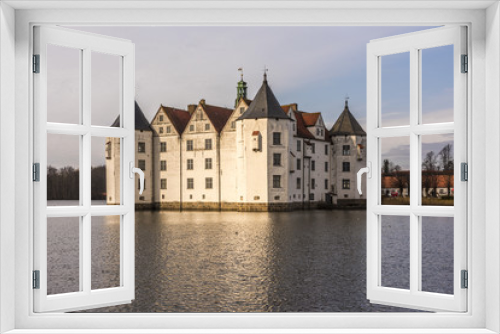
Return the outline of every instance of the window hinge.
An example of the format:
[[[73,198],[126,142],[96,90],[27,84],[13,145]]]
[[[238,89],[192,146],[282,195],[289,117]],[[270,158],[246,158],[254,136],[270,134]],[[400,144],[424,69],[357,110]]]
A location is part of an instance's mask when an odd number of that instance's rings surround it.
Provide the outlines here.
[[[33,181],[35,182],[39,182],[40,180],[40,164],[38,163],[34,163],[33,166]]]
[[[461,73],[468,73],[468,55],[462,54],[461,57]]]
[[[40,73],[40,55],[36,54],[34,54],[33,57],[33,67],[32,69],[33,73]]]
[[[32,284],[33,289],[40,289],[40,271],[38,270],[34,270],[32,276],[33,283]]]
[[[461,288],[463,289],[467,289],[468,287],[468,271],[466,270],[461,270]]]
[[[466,163],[461,163],[461,181],[468,181],[468,164]]]

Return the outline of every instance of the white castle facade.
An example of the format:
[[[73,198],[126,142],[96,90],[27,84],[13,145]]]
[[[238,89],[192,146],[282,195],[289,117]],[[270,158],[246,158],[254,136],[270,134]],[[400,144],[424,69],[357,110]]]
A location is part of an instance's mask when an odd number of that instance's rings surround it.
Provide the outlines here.
[[[346,101],[344,110],[330,131],[325,126],[321,113],[309,113],[298,110],[297,104],[280,105],[264,77],[264,81],[253,101],[246,99],[246,84],[242,79],[238,84],[235,108],[230,109],[209,105],[203,99],[196,105],[188,105],[188,111],[161,106],[150,124],[136,103],[136,165],[145,172],[145,189],[142,195],[136,194],[136,207],[149,208],[179,210],[228,210],[251,211],[279,211],[333,206],[365,206],[365,199],[356,191],[356,172],[366,165],[366,133],[350,112]],[[119,141],[108,137],[106,161],[107,204],[119,204]]]

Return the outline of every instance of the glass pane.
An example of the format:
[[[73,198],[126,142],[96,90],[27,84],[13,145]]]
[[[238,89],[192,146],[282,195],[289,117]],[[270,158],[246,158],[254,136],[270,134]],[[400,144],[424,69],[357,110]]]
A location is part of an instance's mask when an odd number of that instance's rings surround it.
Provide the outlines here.
[[[396,126],[409,125],[410,101],[410,59],[409,52],[385,56],[381,56],[381,126],[385,127],[392,126]]]
[[[92,205],[120,205],[120,183],[121,177],[120,173],[121,169],[120,142],[120,138],[92,137],[92,154],[91,189],[91,193]]]
[[[121,57],[118,56],[92,52],[91,61],[92,66],[91,73],[91,80],[92,84],[91,91],[91,121],[92,125],[107,126],[121,126],[118,117],[120,115],[121,101]]]
[[[57,218],[47,218],[47,294],[56,294],[80,291],[80,252],[79,248],[80,242],[80,217],[59,217]]]
[[[421,75],[422,81],[421,85],[422,113],[422,123],[430,123],[453,122],[454,94],[454,76],[453,68],[454,64],[453,57],[453,45],[452,45],[421,50],[421,62],[422,66]]]
[[[429,135],[421,136],[422,154],[422,205],[431,205],[454,206],[454,155],[453,134],[445,134],[443,135]]]
[[[381,216],[381,286],[396,288],[409,289],[410,285],[410,216]]]
[[[120,252],[121,220],[121,216],[92,216],[91,237],[92,242],[91,253],[92,272],[91,276],[91,289],[100,289],[120,286]]]
[[[454,219],[450,217],[421,217],[422,249],[422,291],[450,294],[454,294]]]
[[[410,174],[409,167],[410,141],[409,137],[395,137],[391,138],[380,138],[382,164],[381,171],[381,205],[410,205],[410,200],[409,196]]]
[[[79,205],[80,194],[79,193],[79,184],[80,180],[79,171],[79,155],[80,137],[78,136],[53,134],[47,134],[47,206]]]
[[[80,103],[81,81],[81,50],[53,45],[48,44],[47,47],[47,122],[69,123],[78,124],[80,121]]]

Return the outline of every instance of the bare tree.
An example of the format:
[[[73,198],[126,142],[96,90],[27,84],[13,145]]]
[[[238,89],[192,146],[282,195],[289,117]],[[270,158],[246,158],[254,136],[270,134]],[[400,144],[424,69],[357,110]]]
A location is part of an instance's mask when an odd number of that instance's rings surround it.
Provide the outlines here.
[[[451,144],[448,144],[443,147],[443,149],[439,152],[439,156],[441,160],[444,177],[447,188],[447,192],[448,196],[452,193],[450,191],[452,182],[452,177],[454,173],[454,168],[453,149]]]
[[[422,163],[422,168],[425,172],[422,176],[422,190],[424,190],[428,193],[428,189],[433,189],[432,195],[434,198],[437,194],[438,179],[439,175],[440,166],[438,165],[437,156],[433,151],[429,151],[426,155]]]

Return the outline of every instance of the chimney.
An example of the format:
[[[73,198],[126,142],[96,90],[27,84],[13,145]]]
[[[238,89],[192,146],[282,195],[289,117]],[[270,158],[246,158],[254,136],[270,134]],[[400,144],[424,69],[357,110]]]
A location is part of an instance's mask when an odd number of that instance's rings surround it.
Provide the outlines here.
[[[191,104],[187,106],[187,109],[190,115],[192,115],[196,109],[197,107],[197,105],[193,104]]]

